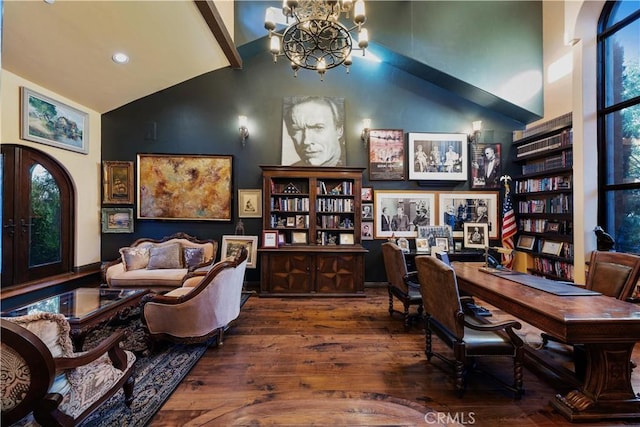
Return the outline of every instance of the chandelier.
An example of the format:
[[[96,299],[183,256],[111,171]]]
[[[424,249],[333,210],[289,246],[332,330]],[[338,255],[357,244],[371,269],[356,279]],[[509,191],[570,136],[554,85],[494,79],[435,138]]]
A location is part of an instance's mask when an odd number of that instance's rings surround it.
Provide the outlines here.
[[[351,53],[354,48],[351,33],[355,31],[358,35],[358,47],[365,56],[365,50],[368,45],[368,31],[361,26],[366,22],[364,1],[340,0],[283,0],[282,12],[286,19],[286,27],[282,33],[276,32],[276,18],[272,8],[267,9],[264,26],[269,32],[270,50],[276,63],[278,56],[285,55],[290,61],[296,78],[298,69],[302,68],[318,71],[322,80],[327,70],[343,64],[347,69],[347,74],[352,63]],[[338,19],[343,12],[348,20],[352,7],[354,27],[349,28]],[[289,18],[295,21],[289,24]]]

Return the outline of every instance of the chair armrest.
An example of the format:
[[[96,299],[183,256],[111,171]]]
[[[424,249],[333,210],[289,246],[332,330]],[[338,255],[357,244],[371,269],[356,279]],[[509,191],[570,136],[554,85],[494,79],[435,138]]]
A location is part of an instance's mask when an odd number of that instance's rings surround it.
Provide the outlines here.
[[[191,273],[206,275],[207,271],[195,271],[202,268],[209,267],[215,264],[215,258],[212,258],[212,260],[208,262],[204,262],[190,267],[188,267],[188,272]]]
[[[417,271],[411,271],[406,274],[403,278],[403,280],[408,287],[413,288],[417,290],[420,290],[420,284],[418,279],[418,275]]]
[[[510,329],[521,329],[521,325],[518,321],[514,320],[508,320],[500,322],[482,323],[474,323],[468,322],[466,318],[464,318],[464,326],[468,327],[468,328],[480,331],[496,331]]]
[[[72,357],[60,357],[54,358],[54,361],[57,371],[75,368],[83,366],[96,360],[108,352],[115,366],[119,369],[124,369],[116,364],[120,358],[117,352],[122,352],[123,356],[124,354],[123,350],[118,345],[124,338],[124,332],[117,332],[104,340],[98,345],[89,351],[76,353],[76,355]],[[124,365],[126,368],[126,356],[125,354]]]
[[[101,264],[100,269],[102,283],[107,283],[107,270],[111,267],[120,263],[122,263],[122,258],[120,258]]]

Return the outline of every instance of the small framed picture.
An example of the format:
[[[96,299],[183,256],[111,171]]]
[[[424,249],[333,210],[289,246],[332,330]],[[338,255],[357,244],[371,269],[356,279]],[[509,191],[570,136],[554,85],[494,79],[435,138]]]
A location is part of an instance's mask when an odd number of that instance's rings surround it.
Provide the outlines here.
[[[436,246],[440,252],[441,251],[448,252],[449,250],[449,239],[444,237],[437,237],[435,238]]]
[[[560,223],[556,222],[547,222],[545,226],[544,232],[547,233],[559,233],[560,229]]]
[[[373,188],[369,187],[362,187],[361,192],[361,201],[364,202],[373,202]]]
[[[234,257],[242,247],[246,247],[248,252],[247,264],[247,268],[256,268],[257,250],[257,246],[258,236],[222,235],[222,245],[221,250],[222,254],[222,258]]]
[[[467,248],[472,248],[483,249],[489,246],[489,235],[488,224],[484,223],[463,223],[463,234],[464,246]]]
[[[102,179],[103,183],[103,204],[134,204],[134,188],[133,161],[102,161],[103,173]]]
[[[280,234],[276,231],[263,231],[263,242],[262,247],[265,248],[277,248],[278,246],[279,239],[278,234]]]
[[[557,242],[546,240],[545,240],[542,247],[541,252],[543,253],[552,255],[559,256],[561,252],[563,247],[563,243],[561,242]]]
[[[238,189],[238,217],[262,217],[262,193],[261,189]]]
[[[403,253],[407,253],[410,252],[409,242],[408,239],[404,238],[398,238],[396,243]]]
[[[533,250],[533,249],[535,242],[535,237],[533,236],[521,235],[518,239],[516,246],[518,249]]]
[[[286,227],[295,227],[295,217],[293,216],[291,216],[286,218]]]
[[[339,244],[342,245],[353,245],[354,243],[354,237],[352,233],[340,233],[339,238]]]
[[[362,220],[373,220],[373,203],[363,203],[362,206]]]
[[[362,222],[361,225],[361,240],[373,240],[373,233],[372,235],[373,223],[371,222]]]
[[[102,233],[134,233],[133,208],[102,208]]]
[[[430,249],[428,244],[429,242],[427,238],[417,238],[415,239],[416,247],[416,252],[421,252],[428,253]]]
[[[285,245],[286,243],[286,238],[284,233],[279,233],[278,236],[278,245],[281,246]]]
[[[298,228],[307,228],[306,218],[305,215],[296,215],[295,218],[295,227]]]
[[[292,244],[307,244],[308,240],[307,239],[307,233],[305,232],[292,232]]]

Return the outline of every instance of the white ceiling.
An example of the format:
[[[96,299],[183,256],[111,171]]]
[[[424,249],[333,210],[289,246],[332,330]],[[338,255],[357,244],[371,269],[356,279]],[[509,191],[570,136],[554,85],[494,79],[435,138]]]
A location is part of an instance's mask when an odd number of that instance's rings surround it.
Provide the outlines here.
[[[151,1],[87,1],[57,0],[52,5],[40,0],[4,0],[2,51],[2,68],[101,113],[107,112],[140,98],[210,71],[230,66],[230,63],[193,0]],[[215,5],[225,23],[228,34],[233,34],[233,0],[217,0]],[[127,52],[131,60],[126,64],[115,64],[110,57],[117,51]]]

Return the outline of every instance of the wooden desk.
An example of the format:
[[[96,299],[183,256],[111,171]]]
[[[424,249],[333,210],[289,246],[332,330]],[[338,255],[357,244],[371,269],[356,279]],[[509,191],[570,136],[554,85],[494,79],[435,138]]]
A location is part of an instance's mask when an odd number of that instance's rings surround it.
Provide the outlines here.
[[[551,401],[552,406],[571,421],[583,421],[610,418],[640,418],[640,397],[634,393],[631,383],[631,356],[635,343],[640,340],[640,306],[604,296],[559,296],[480,271],[481,263],[453,263],[460,290],[475,296],[566,342],[583,343],[587,354],[586,374],[584,382],[579,388],[564,395],[556,395]]]

